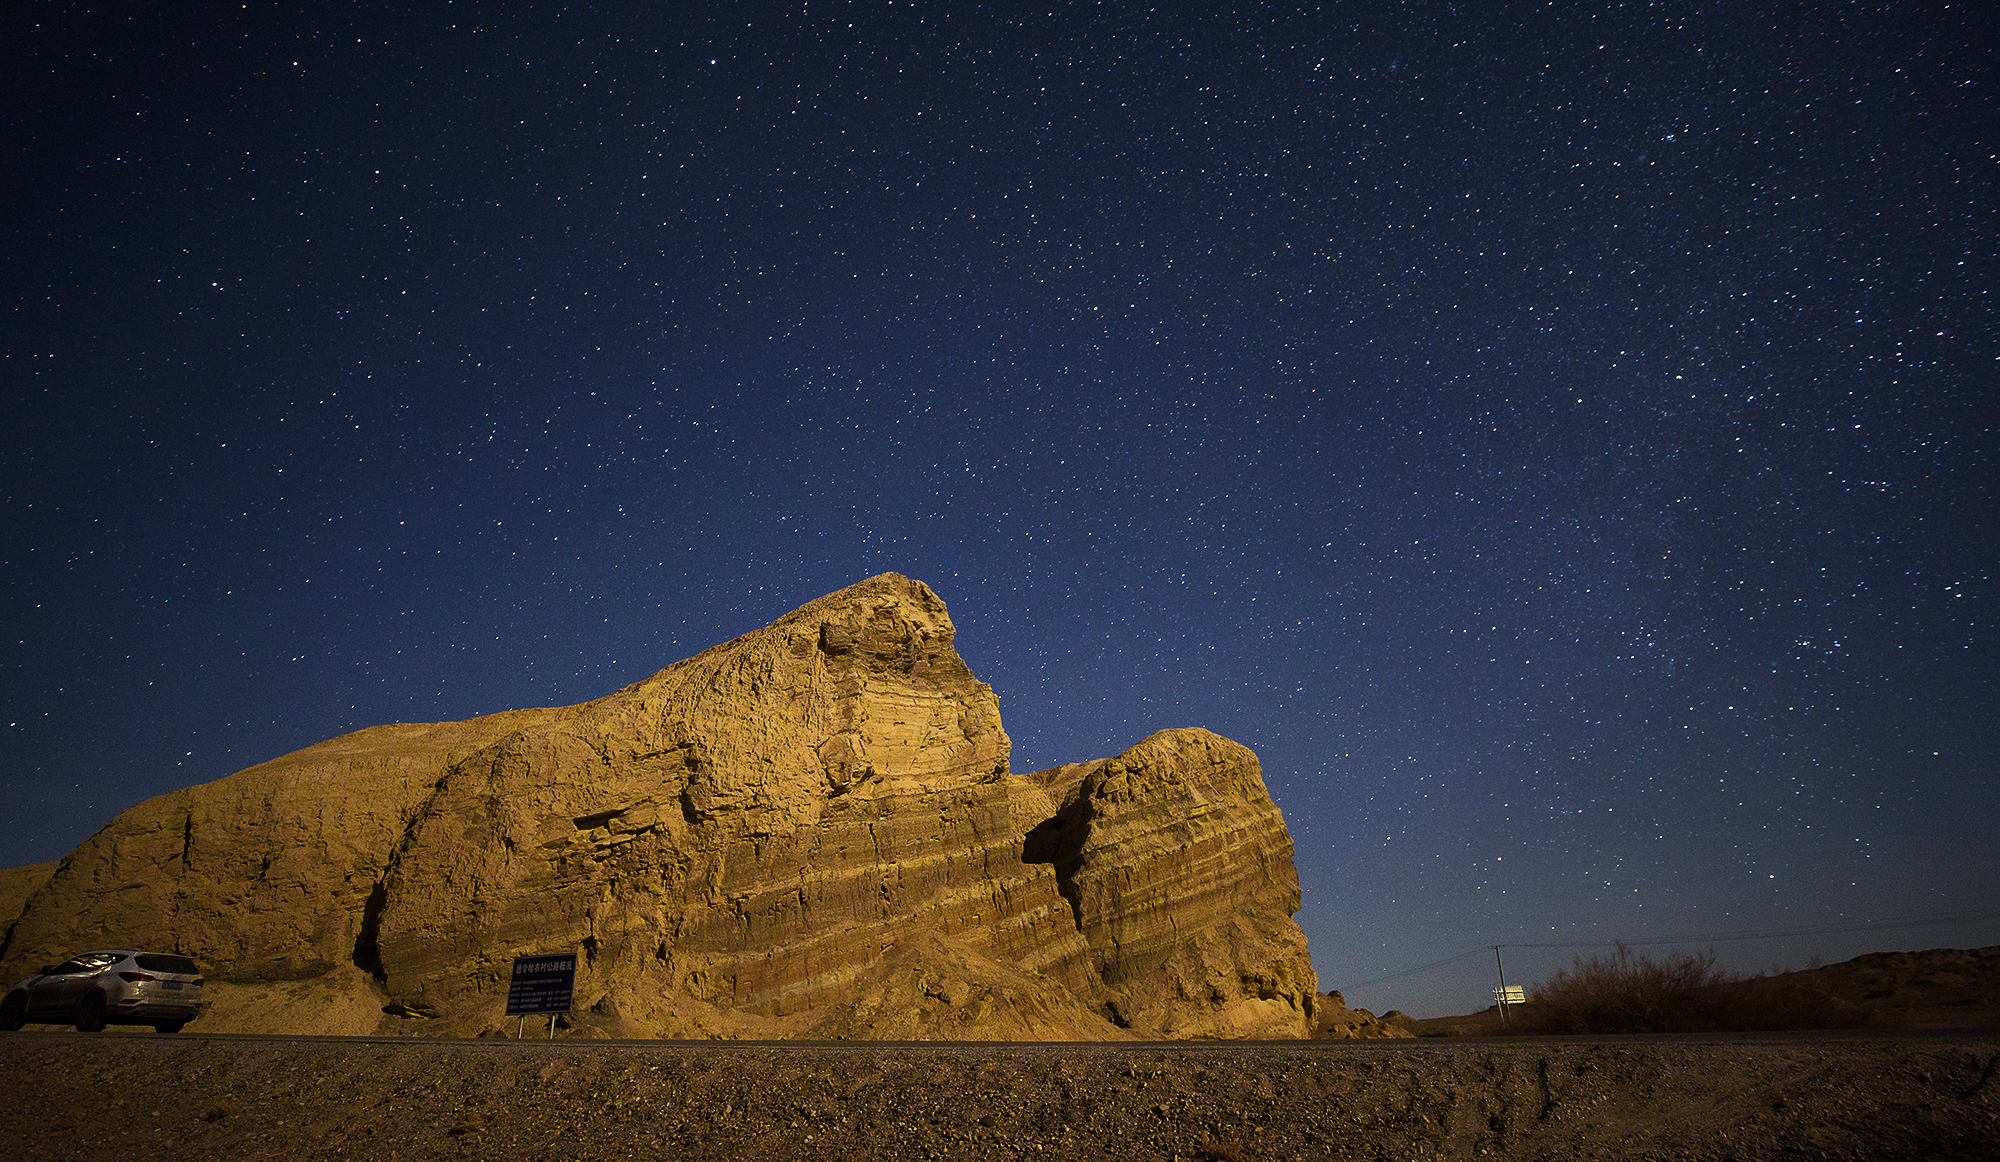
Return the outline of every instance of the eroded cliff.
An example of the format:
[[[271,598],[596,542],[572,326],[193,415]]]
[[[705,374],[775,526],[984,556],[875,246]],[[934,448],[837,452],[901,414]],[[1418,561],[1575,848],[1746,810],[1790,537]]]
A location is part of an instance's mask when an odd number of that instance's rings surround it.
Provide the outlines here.
[[[512,957],[564,948],[581,950],[576,1021],[604,1033],[643,1036],[912,1036],[978,1039],[1307,1035],[1315,984],[1300,931],[1290,841],[1249,750],[1202,730],[1163,731],[1113,759],[1015,775],[994,695],[958,658],[945,605],[922,583],[889,573],[839,591],[591,704],[357,732],[131,808],[61,862],[22,907],[0,958],[13,974],[89,945],[172,947],[205,962],[218,986],[210,1027],[294,1028],[317,1018],[348,1033],[379,1023],[464,1035],[498,1027]]]

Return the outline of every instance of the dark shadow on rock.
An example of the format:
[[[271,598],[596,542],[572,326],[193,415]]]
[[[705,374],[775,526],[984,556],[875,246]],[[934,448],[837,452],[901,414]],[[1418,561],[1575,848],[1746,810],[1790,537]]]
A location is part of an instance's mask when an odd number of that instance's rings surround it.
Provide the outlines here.
[[[1083,931],[1081,894],[1074,877],[1084,863],[1083,848],[1089,837],[1092,815],[1089,796],[1092,783],[1087,779],[1076,791],[1074,797],[1059,810],[1055,816],[1039,824],[1024,836],[1022,858],[1023,863],[1043,863],[1051,865],[1058,879],[1058,890],[1070,904],[1078,931]]]

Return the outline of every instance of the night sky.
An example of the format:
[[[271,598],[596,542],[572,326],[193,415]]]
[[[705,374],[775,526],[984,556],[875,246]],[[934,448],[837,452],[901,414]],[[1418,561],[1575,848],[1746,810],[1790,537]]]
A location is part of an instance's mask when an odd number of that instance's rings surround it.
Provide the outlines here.
[[[10,6],[0,36],[0,268],[5,270],[0,867],[58,858],[131,804],[360,727],[590,700],[860,579],[891,569],[928,582],[952,609],[964,659],[999,691],[1018,771],[1113,754],[1165,726],[1204,725],[1256,749],[1294,837],[1316,969],[1353,1004],[1439,1016],[1485,1006],[1502,943],[1510,983],[1531,983],[1621,937],[1652,956],[1710,947],[1745,971],[1881,950],[2000,944],[2000,671],[1995,620],[1999,116],[1993,35],[1970,4],[971,5],[815,4]]]

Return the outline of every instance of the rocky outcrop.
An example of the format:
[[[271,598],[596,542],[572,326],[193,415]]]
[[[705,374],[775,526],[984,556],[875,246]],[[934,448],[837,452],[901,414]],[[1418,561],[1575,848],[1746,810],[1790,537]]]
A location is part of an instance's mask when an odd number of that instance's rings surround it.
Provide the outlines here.
[[[1015,775],[995,696],[958,658],[946,607],[924,584],[889,573],[842,590],[593,703],[444,723],[367,729],[130,809],[68,856],[27,903],[0,953],[8,971],[95,944],[175,947],[205,962],[219,997],[211,1020],[248,1028],[294,1023],[315,996],[324,1012],[377,1014],[396,1027],[465,1034],[497,1027],[512,957],[557,949],[581,950],[576,1020],[619,1035],[967,1037],[1306,1036],[1315,982],[1292,913],[1299,901],[1289,839],[1249,750],[1204,731],[1164,731],[1114,759]]]
[[[94,946],[176,947],[196,955],[224,979],[246,981],[315,978],[353,959],[365,917],[405,828],[442,774],[533,710],[456,723],[377,727],[329,740],[210,784],[171,792],[123,812],[63,860],[16,921],[0,961],[8,972]]]
[[[1022,858],[1052,866],[1084,936],[1106,994],[1103,1010],[1116,1024],[1151,1038],[1306,1036],[1315,982],[1303,934],[1291,918],[1301,900],[1289,836],[1263,782],[1257,757],[1245,747],[1203,729],[1159,732],[1114,758],[1056,768],[1037,775],[1061,807],[1027,836]]]
[[[45,886],[59,864],[54,861],[0,870],[0,945],[4,945],[7,933],[31,896]]]
[[[1317,1039],[1399,1039],[1416,1037],[1416,1021],[1397,1010],[1390,1010],[1379,1017],[1369,1010],[1348,1008],[1340,991],[1332,991],[1319,996],[1316,1001],[1312,1036]]]

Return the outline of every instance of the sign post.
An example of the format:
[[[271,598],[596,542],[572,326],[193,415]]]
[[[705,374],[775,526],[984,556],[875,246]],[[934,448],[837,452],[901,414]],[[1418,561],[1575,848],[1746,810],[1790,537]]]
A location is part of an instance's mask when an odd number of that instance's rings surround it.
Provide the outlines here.
[[[1494,990],[1494,996],[1504,1030],[1507,1023],[1507,1006],[1509,1002],[1518,1000],[1523,990],[1518,987],[1510,988],[1506,984],[1504,974],[1504,965],[1501,961],[1501,946],[1495,945],[1494,949],[1496,957],[1496,968],[1499,974],[1500,988]]]
[[[569,1011],[573,999],[576,953],[564,953],[517,957],[513,963],[505,1014],[521,1017],[519,1030],[524,1032],[526,1015],[549,1014],[549,1038],[553,1038],[555,1015]]]

